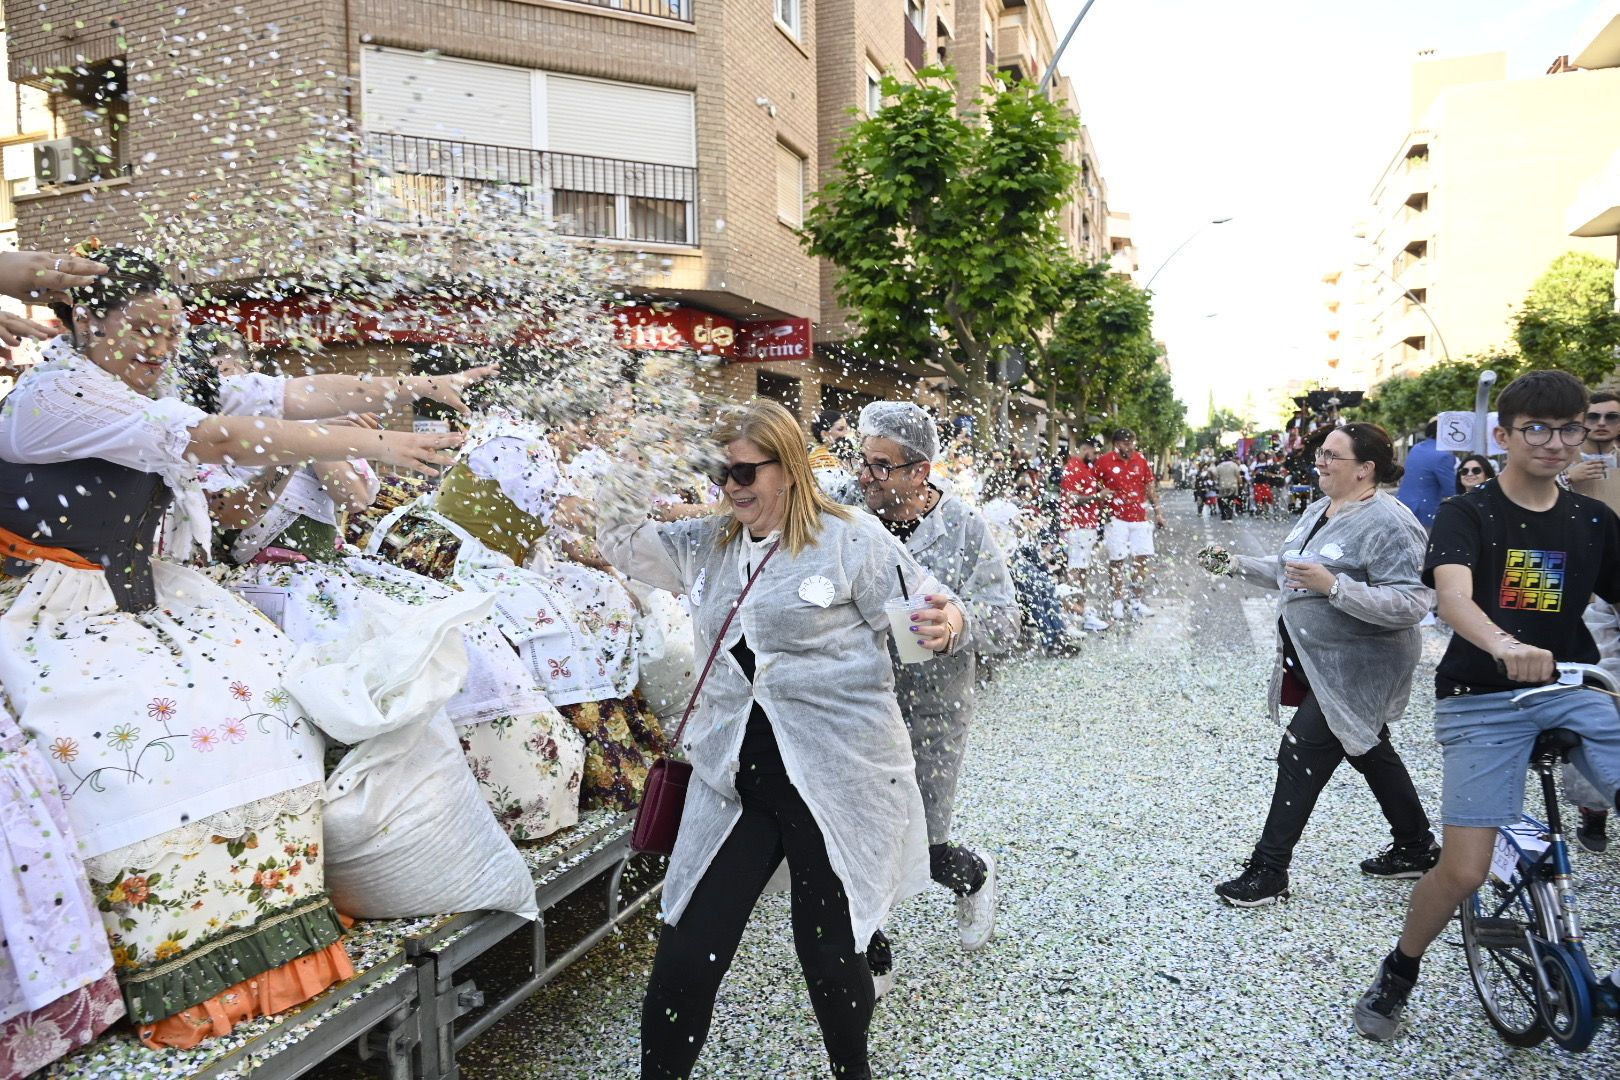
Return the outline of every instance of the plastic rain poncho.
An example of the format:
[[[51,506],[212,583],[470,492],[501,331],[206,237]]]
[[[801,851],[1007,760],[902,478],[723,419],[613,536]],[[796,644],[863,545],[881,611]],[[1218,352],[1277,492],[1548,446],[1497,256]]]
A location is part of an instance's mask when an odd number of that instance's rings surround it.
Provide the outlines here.
[[[976,655],[1003,655],[1016,644],[1022,620],[1007,562],[980,514],[955,495],[943,494],[933,511],[924,517],[904,545],[916,560],[965,603],[973,629],[959,638],[955,652],[923,665],[896,665],[896,692],[910,732],[927,819],[930,844],[948,841],[955,793],[975,709]]]
[[[1421,654],[1421,631],[1416,626],[1430,610],[1434,594],[1420,579],[1428,535],[1409,510],[1391,495],[1380,492],[1368,500],[1344,505],[1302,550],[1335,574],[1341,591],[1331,602],[1324,594],[1282,588],[1283,562],[1301,550],[1300,544],[1330,505],[1326,497],[1309,505],[1275,557],[1233,556],[1233,575],[1251,583],[1282,590],[1277,609],[1331,730],[1352,757],[1365,754],[1377,744],[1382,727],[1400,718],[1409,700],[1414,670]],[[1270,715],[1279,723],[1283,668],[1280,636],[1269,696]]]
[[[884,602],[899,595],[898,564],[913,593],[947,594],[874,519],[856,511],[848,522],[826,514],[818,541],[795,556],[784,545],[766,566],[728,630],[680,746],[694,770],[663,891],[663,919],[676,924],[718,850],[742,814],[734,783],[748,717],[756,699],[770,721],[790,778],[805,800],[825,838],[830,861],[848,896],[854,938],[863,947],[895,903],[926,888],[930,880],[925,821],[910,743],[894,694]],[[767,546],[738,539],[722,546],[727,515],[660,524],[615,500],[605,500],[598,525],[599,550],[618,570],[649,585],[690,597],[700,669],[748,576],[748,556],[762,557]],[[756,657],[756,681],[750,684],[730,651],[744,635]]]

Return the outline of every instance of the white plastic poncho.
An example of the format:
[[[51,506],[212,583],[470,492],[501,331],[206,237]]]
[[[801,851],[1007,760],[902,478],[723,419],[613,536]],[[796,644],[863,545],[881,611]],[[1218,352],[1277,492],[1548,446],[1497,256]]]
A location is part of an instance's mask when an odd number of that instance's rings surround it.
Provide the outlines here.
[[[747,721],[755,699],[768,715],[790,778],[806,801],[826,841],[830,861],[848,896],[854,939],[864,946],[895,903],[926,888],[930,880],[924,811],[908,736],[894,696],[884,602],[899,595],[897,564],[914,590],[946,593],[873,518],[858,514],[848,521],[826,514],[817,542],[796,555],[783,548],[771,559],[730,626],[681,745],[695,772],[663,890],[663,918],[674,925],[742,812],[734,782]],[[728,516],[656,524],[615,499],[604,500],[598,533],[601,551],[617,569],[652,586],[689,595],[694,611],[697,657],[700,668],[747,579],[747,542],[720,543]],[[756,680],[750,684],[730,651],[744,635],[756,657]]]
[[[1380,492],[1368,500],[1344,505],[1302,550],[1335,574],[1341,591],[1334,601],[1316,592],[1281,588],[1284,561],[1301,550],[1301,543],[1329,507],[1330,499],[1320,499],[1308,506],[1276,557],[1233,556],[1233,575],[1251,583],[1282,590],[1277,609],[1329,727],[1351,756],[1362,756],[1376,745],[1382,728],[1400,718],[1408,703],[1414,670],[1421,653],[1421,633],[1416,626],[1430,610],[1434,592],[1419,580],[1427,546],[1427,533],[1408,509],[1391,495]],[[1284,673],[1280,637],[1268,703],[1273,720],[1280,723],[1280,699]]]
[[[960,637],[955,652],[921,665],[896,665],[896,693],[909,729],[927,816],[930,842],[936,844],[948,841],[957,784],[975,709],[977,655],[1003,655],[1017,643],[1022,619],[1006,558],[991,537],[988,524],[972,507],[955,495],[944,493],[938,505],[921,522],[904,544],[915,560],[959,597],[971,618],[971,630]]]

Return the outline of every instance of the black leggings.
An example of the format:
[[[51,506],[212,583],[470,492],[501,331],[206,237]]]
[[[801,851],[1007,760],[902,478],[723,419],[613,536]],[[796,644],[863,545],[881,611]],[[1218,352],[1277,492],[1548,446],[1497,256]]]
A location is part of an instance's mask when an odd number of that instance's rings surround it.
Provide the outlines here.
[[[641,1057],[643,1080],[682,1080],[689,1076],[707,1037],[719,984],[733,960],[755,902],[785,856],[791,876],[791,918],[796,948],[834,1075],[841,1080],[871,1080],[866,1041],[875,1003],[872,978],[865,956],[853,940],[847,897],[830,863],[824,839],[804,800],[788,778],[769,721],[757,710],[748,723],[736,782],[743,813],[695,890],[678,923],[662,929],[642,1010]]]
[[[1288,870],[1293,853],[1320,794],[1341,761],[1347,760],[1366,780],[1391,827],[1394,843],[1402,848],[1431,844],[1434,839],[1427,817],[1407,769],[1391,743],[1387,726],[1380,731],[1378,743],[1364,755],[1350,757],[1330,728],[1313,692],[1306,696],[1291,721],[1278,752],[1278,772],[1272,803],[1262,835],[1254,851],[1255,862],[1279,870]]]

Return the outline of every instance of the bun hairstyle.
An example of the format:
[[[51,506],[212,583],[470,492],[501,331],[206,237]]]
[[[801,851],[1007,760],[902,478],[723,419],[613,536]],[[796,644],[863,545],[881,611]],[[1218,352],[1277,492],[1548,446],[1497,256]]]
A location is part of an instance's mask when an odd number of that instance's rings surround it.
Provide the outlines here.
[[[217,360],[222,353],[237,352],[245,358],[248,354],[247,344],[238,332],[229,326],[221,323],[203,323],[192,328],[178,350],[175,367],[180,398],[210,414],[219,413],[220,373]]]
[[[1363,422],[1354,422],[1337,429],[1351,438],[1355,458],[1359,461],[1372,464],[1374,468],[1374,478],[1380,485],[1397,483],[1404,475],[1404,466],[1394,461],[1394,444],[1385,429],[1375,424]]]
[[[829,407],[821,410],[811,424],[811,434],[815,440],[820,441],[825,433],[837,424],[844,415],[842,411],[836,408]]]

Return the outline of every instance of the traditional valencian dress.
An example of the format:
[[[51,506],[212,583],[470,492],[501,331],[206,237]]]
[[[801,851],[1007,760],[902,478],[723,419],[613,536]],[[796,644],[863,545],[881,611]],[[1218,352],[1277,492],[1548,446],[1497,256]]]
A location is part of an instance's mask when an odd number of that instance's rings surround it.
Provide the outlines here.
[[[458,462],[445,473],[438,491],[428,496],[407,481],[385,480],[383,492],[371,511],[350,517],[347,539],[370,555],[469,591],[496,595],[494,618],[530,676],[587,740],[582,805],[631,809],[639,803],[648,767],[666,745],[656,718],[636,693],[638,674],[635,610],[629,594],[611,575],[561,559],[546,559],[538,570],[523,565],[537,542],[547,533],[558,501],[574,493],[545,437],[532,423],[491,415],[470,431]]]
[[[0,407],[0,525],[11,548],[0,582],[0,679],[20,726],[46,751],[84,857],[84,868],[109,939],[127,1010],[145,1041],[154,1046],[191,1046],[250,1017],[288,1009],[354,973],[339,939],[343,929],[323,887],[321,837],[322,748],[319,736],[281,685],[291,643],[261,614],[193,569],[152,558],[159,521],[176,493],[185,505],[201,498],[185,450],[204,412],[170,397],[144,397],[58,339]],[[182,512],[196,535],[195,512]]]
[[[469,659],[468,680],[445,707],[482,793],[503,828],[514,841],[537,840],[576,823],[585,756],[583,739],[549,702],[491,619],[483,618],[460,629]],[[455,588],[339,546],[337,509],[311,467],[294,474],[265,518],[234,535],[229,556],[245,564],[228,572],[226,581],[263,605],[268,595],[284,631],[297,645],[319,645],[347,637],[364,623],[359,606],[363,594],[398,610],[392,625],[403,625],[435,602],[457,596]],[[354,462],[375,497],[381,483],[364,462]],[[268,560],[265,552],[278,549],[288,554]]]

